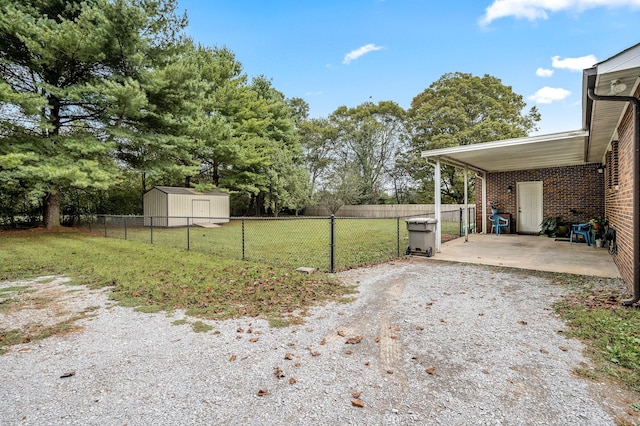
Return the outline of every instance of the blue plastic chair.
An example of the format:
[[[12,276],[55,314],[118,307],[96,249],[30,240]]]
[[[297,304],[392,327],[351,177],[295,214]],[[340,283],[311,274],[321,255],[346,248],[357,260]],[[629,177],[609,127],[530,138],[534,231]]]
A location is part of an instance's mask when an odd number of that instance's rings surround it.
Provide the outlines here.
[[[591,229],[592,225],[589,223],[584,223],[582,224],[576,224],[572,225],[570,236],[570,244],[574,243],[573,242],[574,237],[574,233],[576,237],[576,243],[580,235],[582,235],[587,245],[590,246],[592,245],[592,238]]]
[[[495,215],[490,215],[488,219],[492,222],[491,233],[493,233],[495,228],[496,235],[500,235],[501,233],[501,228],[508,228],[509,226],[509,220],[502,217],[503,216]]]

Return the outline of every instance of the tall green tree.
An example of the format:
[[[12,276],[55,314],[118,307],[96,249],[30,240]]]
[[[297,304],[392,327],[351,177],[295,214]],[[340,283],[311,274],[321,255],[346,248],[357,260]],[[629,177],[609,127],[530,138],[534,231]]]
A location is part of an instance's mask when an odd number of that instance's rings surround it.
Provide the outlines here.
[[[529,132],[536,130],[536,125],[540,120],[540,115],[535,106],[526,111],[526,104],[522,96],[514,92],[511,87],[503,84],[500,79],[489,75],[479,77],[466,73],[457,72],[445,74],[414,98],[409,111],[408,129],[411,135],[411,148],[405,161],[413,177],[422,182],[425,193],[433,193],[427,187],[432,185],[432,171],[420,158],[420,151],[425,150],[472,144],[504,139],[528,136]],[[463,185],[461,174],[451,167],[444,167],[442,175],[443,202],[463,202]]]
[[[354,108],[340,107],[330,116],[330,120],[335,123],[338,133],[339,154],[343,159],[343,163],[350,163],[360,178],[360,203],[376,203],[380,197],[385,185],[388,181],[390,171],[394,169],[395,156],[404,140],[404,123],[405,111],[396,103],[389,101],[382,101],[377,104],[369,102],[360,105]]]
[[[132,164],[139,158],[147,159],[156,155],[163,156],[180,145],[179,141],[163,129],[175,128],[176,123],[166,123],[167,106],[172,104],[165,91],[168,86],[157,81],[156,65],[165,66],[187,20],[176,14],[176,1],[170,0],[0,0],[0,185],[7,187],[19,186],[24,190],[42,197],[44,209],[43,218],[47,228],[59,225],[61,192],[76,188],[106,189],[117,181],[119,170],[113,154],[119,149],[122,161]],[[134,160],[130,152],[151,150],[156,152],[140,155]],[[167,82],[172,76],[166,75],[159,79]],[[148,147],[153,139],[157,143],[155,148]],[[141,137],[147,138],[145,143],[139,143]]]

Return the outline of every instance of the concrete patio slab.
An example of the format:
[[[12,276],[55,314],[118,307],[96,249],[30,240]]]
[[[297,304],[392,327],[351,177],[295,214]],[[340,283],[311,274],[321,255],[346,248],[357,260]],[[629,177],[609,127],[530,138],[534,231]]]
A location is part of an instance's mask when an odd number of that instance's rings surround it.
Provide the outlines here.
[[[546,236],[539,236],[508,234],[497,236],[493,234],[470,234],[466,243],[464,237],[453,240],[442,244],[440,253],[436,253],[431,259],[438,260],[509,267],[532,270],[616,278],[620,278],[620,274],[611,256],[605,248],[595,248],[582,243],[575,243],[571,244],[567,241],[557,241]]]

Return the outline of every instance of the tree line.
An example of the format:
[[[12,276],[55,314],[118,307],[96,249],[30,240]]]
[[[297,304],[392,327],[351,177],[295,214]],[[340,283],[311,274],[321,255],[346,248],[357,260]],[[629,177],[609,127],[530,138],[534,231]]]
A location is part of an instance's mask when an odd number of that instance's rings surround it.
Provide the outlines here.
[[[334,211],[344,204],[431,202],[433,195],[432,170],[420,158],[420,150],[460,145],[527,135],[541,118],[534,107],[525,112],[526,102],[497,78],[460,73],[447,73],[415,97],[408,111],[392,101],[369,102],[353,107],[341,106],[327,117],[310,118],[308,105],[302,98],[288,98],[263,75],[248,77],[233,52],[226,48],[202,46],[186,36],[187,16],[178,14],[176,0],[0,0],[0,216],[5,226],[16,226],[19,222],[42,223],[48,227],[59,226],[61,215],[71,221],[87,213],[141,214],[142,194],[156,185],[185,186],[205,191],[216,188],[231,194],[233,215],[298,213],[306,206],[320,204]],[[462,178],[452,169],[444,169],[442,185],[446,201],[461,202]]]

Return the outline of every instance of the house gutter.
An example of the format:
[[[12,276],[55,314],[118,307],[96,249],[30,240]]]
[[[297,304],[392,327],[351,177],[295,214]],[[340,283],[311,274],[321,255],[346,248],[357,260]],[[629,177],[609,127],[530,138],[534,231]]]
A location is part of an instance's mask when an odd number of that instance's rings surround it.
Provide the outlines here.
[[[629,102],[633,104],[633,141],[634,145],[633,166],[634,173],[633,186],[633,195],[632,202],[633,208],[632,212],[633,216],[633,295],[632,299],[623,300],[622,305],[629,306],[635,304],[640,300],[640,237],[638,234],[640,231],[640,208],[638,205],[640,202],[640,99],[630,96],[606,96],[596,95],[593,88],[588,88],[588,97],[593,100],[598,101],[608,101]]]

